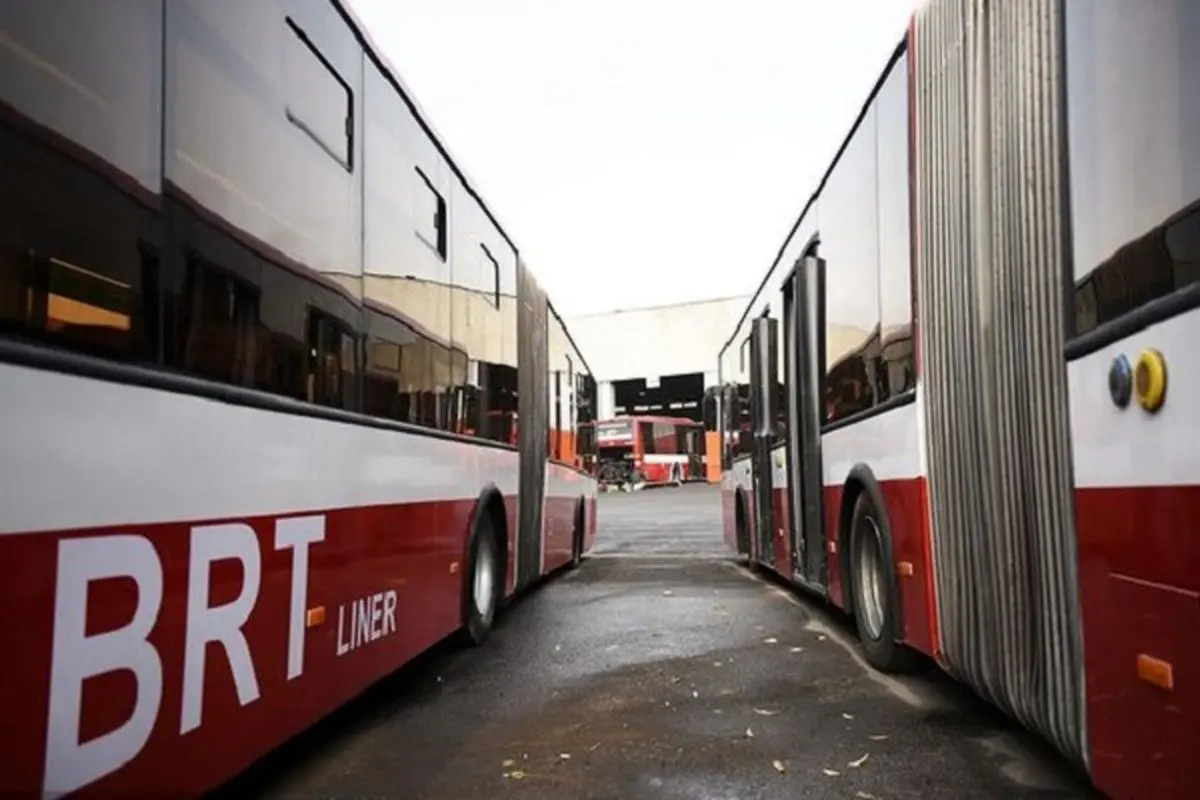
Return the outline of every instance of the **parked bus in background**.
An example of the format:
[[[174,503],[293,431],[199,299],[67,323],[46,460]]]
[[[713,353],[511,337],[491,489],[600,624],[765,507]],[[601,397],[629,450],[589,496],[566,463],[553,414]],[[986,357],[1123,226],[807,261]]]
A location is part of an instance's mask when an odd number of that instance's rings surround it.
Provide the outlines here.
[[[1049,740],[1113,797],[1200,797],[1200,361],[1194,353],[1200,329],[1200,103],[1194,45],[1200,38],[1200,16],[1191,0],[1030,0],[1000,4],[937,0],[923,5],[720,356],[723,429],[733,434],[748,409],[752,431],[732,438],[724,473],[725,537],[752,562],[815,592],[854,616],[865,655],[880,670],[902,669],[920,652]]]
[[[595,426],[596,476],[602,486],[617,486],[630,490],[649,485],[679,485],[686,481],[704,479],[704,425],[688,418],[644,416],[628,416],[597,422]]]
[[[503,601],[589,549],[595,533],[595,480],[572,465],[572,428],[590,414],[588,367],[521,256],[344,4],[327,0],[84,2],[0,2],[0,439],[5,447],[0,497],[0,709],[0,790],[23,795],[187,796],[210,789],[452,632],[482,643]]]

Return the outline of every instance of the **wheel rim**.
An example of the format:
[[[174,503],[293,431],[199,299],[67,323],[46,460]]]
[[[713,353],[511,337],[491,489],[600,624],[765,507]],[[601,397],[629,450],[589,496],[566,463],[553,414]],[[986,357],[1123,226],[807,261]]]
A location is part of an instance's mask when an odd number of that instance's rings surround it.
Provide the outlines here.
[[[858,537],[858,546],[855,561],[857,568],[857,600],[868,635],[871,639],[880,639],[883,629],[885,588],[883,583],[881,535],[877,525],[873,519],[868,517],[862,521]]]
[[[473,596],[476,609],[481,617],[487,618],[490,614],[494,598],[495,576],[496,570],[495,563],[494,548],[490,537],[483,537],[480,541],[473,582]]]

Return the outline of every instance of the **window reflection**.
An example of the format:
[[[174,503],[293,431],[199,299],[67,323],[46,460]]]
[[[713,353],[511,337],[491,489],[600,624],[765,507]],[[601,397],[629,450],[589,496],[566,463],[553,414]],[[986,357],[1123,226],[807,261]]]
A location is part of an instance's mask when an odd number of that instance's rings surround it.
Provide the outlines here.
[[[1191,0],[1159,0],[1151,13],[1140,4],[1111,0],[1092,0],[1065,5],[1065,26],[1071,222],[1075,285],[1073,335],[1083,335],[1199,281],[1200,201],[1200,94],[1195,89],[1195,42],[1200,35],[1200,19]]]
[[[397,87],[362,47],[334,5],[276,0],[180,0],[167,4],[120,3],[99,13],[84,0],[0,3],[0,170],[12,190],[0,196],[0,325],[3,331],[104,355],[144,359],[212,381],[515,445],[519,428],[517,352],[517,252],[417,119]],[[551,454],[566,463],[581,465],[587,450],[580,430],[595,417],[595,383],[561,322],[549,311],[554,356],[546,375],[526,385],[553,392]],[[58,19],[80,19],[81,29],[49,23]]]

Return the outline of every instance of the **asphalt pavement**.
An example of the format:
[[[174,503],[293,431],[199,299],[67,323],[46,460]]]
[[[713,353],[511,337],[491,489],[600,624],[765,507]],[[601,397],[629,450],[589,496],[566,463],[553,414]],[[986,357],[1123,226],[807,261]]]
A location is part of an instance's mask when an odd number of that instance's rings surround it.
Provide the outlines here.
[[[1091,796],[1082,780],[1045,746],[933,669],[900,679],[879,675],[861,661],[848,622],[799,594],[756,577],[731,558],[720,536],[719,494],[713,486],[693,485],[600,497],[600,535],[594,554],[577,570],[559,575],[509,608],[490,641],[481,649],[438,648],[252,770],[222,794],[276,798],[530,799],[575,800],[810,798],[1071,798]]]

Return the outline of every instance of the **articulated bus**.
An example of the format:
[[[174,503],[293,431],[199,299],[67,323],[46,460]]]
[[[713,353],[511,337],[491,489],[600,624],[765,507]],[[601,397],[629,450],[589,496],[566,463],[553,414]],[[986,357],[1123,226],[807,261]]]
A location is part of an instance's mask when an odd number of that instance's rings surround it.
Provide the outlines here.
[[[3,1],[0,5],[0,432],[4,457],[0,497],[0,794],[187,797],[220,783],[435,643],[457,632],[468,642],[483,642],[503,602],[589,550],[594,537],[596,482],[572,463],[573,426],[589,422],[594,390],[585,361],[519,253],[344,3],[329,0]]]
[[[600,484],[633,487],[661,485],[676,485],[704,478],[704,463],[705,433],[703,424],[688,418],[646,416],[629,416],[600,421],[595,424],[596,474]]]
[[[726,539],[753,563],[812,591],[853,615],[867,660],[881,670],[903,669],[921,652],[1052,743],[1113,798],[1200,797],[1200,357],[1200,86],[1196,79],[1200,16],[1192,0],[1027,0],[999,3],[935,0],[921,6],[827,172],[796,222],[718,360],[723,388],[722,427],[729,435],[723,474]]]

